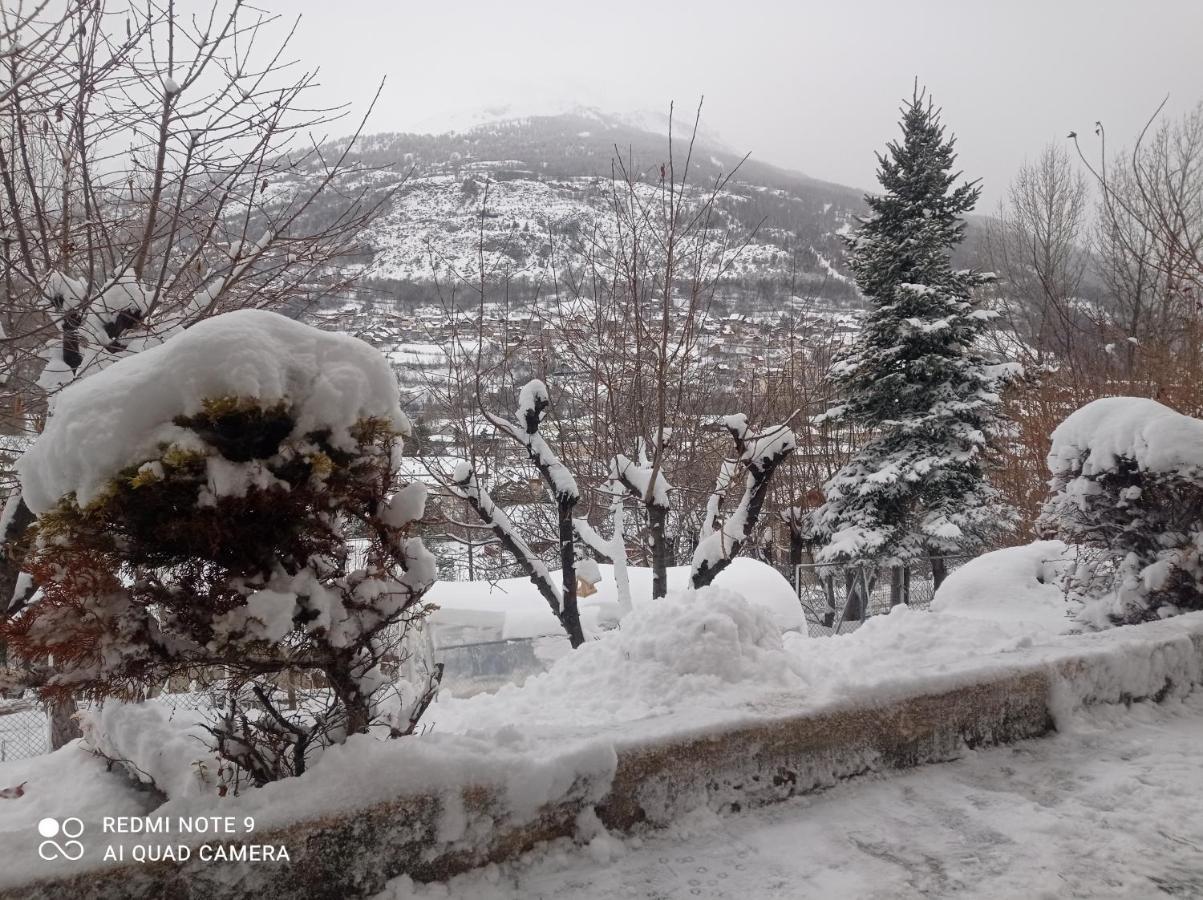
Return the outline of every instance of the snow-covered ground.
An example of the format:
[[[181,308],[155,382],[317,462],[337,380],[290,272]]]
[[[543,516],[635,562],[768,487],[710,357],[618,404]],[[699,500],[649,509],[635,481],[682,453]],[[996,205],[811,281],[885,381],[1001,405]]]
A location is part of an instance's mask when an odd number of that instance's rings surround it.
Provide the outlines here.
[[[1196,692],[1179,702],[1096,707],[1074,715],[1069,729],[1051,737],[979,752],[967,751],[961,761],[845,783],[829,791],[750,812],[720,817],[705,810],[665,831],[625,837],[601,833],[581,847],[565,840],[542,847],[510,864],[478,870],[442,883],[419,885],[396,878],[377,900],[426,897],[490,900],[549,898],[777,898],[1017,898],[1203,896],[1203,819],[1197,810],[1203,782],[1197,751],[1203,739],[1203,694]]]

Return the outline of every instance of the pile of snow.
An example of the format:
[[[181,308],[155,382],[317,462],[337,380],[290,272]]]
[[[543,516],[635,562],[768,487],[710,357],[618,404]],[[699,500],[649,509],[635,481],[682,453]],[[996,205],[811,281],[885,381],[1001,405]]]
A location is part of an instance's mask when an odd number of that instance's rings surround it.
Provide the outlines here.
[[[1049,641],[1068,624],[1068,620],[1051,630],[1049,623],[984,616],[980,618],[916,609],[901,603],[886,614],[871,616],[854,631],[834,637],[810,638],[794,634],[785,635],[785,650],[797,657],[810,688],[798,702],[799,708],[815,708],[830,704],[876,702],[902,687],[911,690],[930,681],[946,687],[959,681],[960,673],[969,674],[991,668],[989,657],[1016,652]]]
[[[997,550],[970,561],[951,573],[935,594],[931,606],[933,612],[996,622],[1003,621],[1042,623],[1053,633],[1071,626],[1068,617],[1076,606],[1067,601],[1064,582],[1072,567],[1072,549],[1061,541],[1051,540]]]
[[[1180,474],[1189,476],[1203,473],[1203,421],[1186,416],[1150,399],[1126,397],[1114,397],[1095,400],[1073,413],[1054,430],[1047,464],[1054,475],[1077,473],[1088,476],[1114,471],[1119,457],[1131,459],[1141,471]]]
[[[36,826],[45,817],[63,818],[78,817],[87,824],[83,841],[95,854],[97,860],[104,851],[100,840],[89,840],[88,835],[100,835],[102,816],[141,816],[149,813],[160,801],[153,792],[136,790],[127,776],[87,750],[79,741],[72,741],[60,750],[24,759],[0,762],[0,790],[20,789],[20,796],[0,797],[0,847],[4,847],[5,861],[0,870],[0,883],[6,886],[30,881],[51,874],[54,867],[38,854],[38,847],[43,839]]]
[[[152,784],[168,797],[183,798],[217,794],[219,760],[207,745],[212,739],[202,726],[206,716],[198,710],[175,710],[163,703],[151,701],[136,703],[108,700],[97,708],[82,710],[79,714],[84,748],[96,751],[109,759],[125,761],[128,765],[128,772],[146,784]]]
[[[72,491],[84,506],[123,468],[161,456],[160,446],[196,438],[172,423],[176,416],[200,413],[203,400],[230,397],[256,399],[267,405],[286,400],[296,419],[296,435],[328,428],[336,445],[349,443],[348,429],[362,417],[378,417],[390,421],[398,431],[408,432],[409,422],[399,408],[397,382],[385,358],[367,343],[344,334],[324,332],[275,313],[243,309],[204,320],[159,345],[123,359],[100,372],[67,388],[58,396],[44,432],[18,463],[24,500],[39,515]]]
[[[440,608],[430,618],[438,644],[459,643],[440,639],[438,631],[474,627],[490,632],[487,639],[519,639],[563,634],[562,627],[533,583],[527,578],[512,578],[489,582],[437,582],[426,595],[427,600]],[[719,588],[736,589],[769,616],[779,631],[801,629],[804,624],[803,612],[792,586],[780,573],[765,563],[747,558],[737,558],[714,581]],[[582,624],[587,634],[595,634],[618,623],[619,603],[612,565],[598,565],[601,581],[596,585],[597,593],[579,599]],[[627,566],[635,605],[660,603],[651,599],[652,570],[645,567]],[[690,567],[682,566],[668,569],[669,591],[683,590],[689,585]],[[559,572],[552,572],[552,580],[557,581]]]
[[[796,658],[784,650],[780,630],[770,614],[731,591],[712,586],[698,590],[671,591],[667,597],[642,603],[620,623],[619,628],[557,660],[546,673],[528,678],[522,687],[506,686],[493,695],[484,695],[448,704],[453,710],[435,708],[429,713],[440,727],[450,717],[476,732],[503,728],[518,722],[526,727],[579,716],[594,724],[635,720],[693,707],[716,706],[749,694],[804,688]]]

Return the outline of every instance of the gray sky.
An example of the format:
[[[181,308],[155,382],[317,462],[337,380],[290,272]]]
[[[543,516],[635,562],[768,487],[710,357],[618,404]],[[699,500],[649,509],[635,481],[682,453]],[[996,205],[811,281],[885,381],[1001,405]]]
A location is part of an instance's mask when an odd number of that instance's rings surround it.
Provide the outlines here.
[[[566,0],[458,0],[454,2],[378,2],[374,0],[259,0],[262,7],[303,16],[293,51],[307,65],[321,65],[325,96],[363,103],[377,80],[387,74],[388,84],[369,131],[444,130],[475,110],[507,103],[520,111],[550,111],[579,104],[611,111],[666,110],[670,99],[690,110],[704,93],[703,123],[734,149],[825,179],[865,188],[874,185],[874,152],[896,133],[897,106],[917,75],[944,109],[946,122],[958,136],[961,168],[984,181],[984,208],[998,202],[1017,167],[1048,141],[1062,142],[1070,128],[1082,134],[1086,150],[1096,150],[1092,123],[1103,119],[1112,146],[1129,143],[1166,93],[1171,95],[1168,111],[1179,115],[1203,98],[1203,0],[825,0],[821,2],[608,0],[586,4]]]

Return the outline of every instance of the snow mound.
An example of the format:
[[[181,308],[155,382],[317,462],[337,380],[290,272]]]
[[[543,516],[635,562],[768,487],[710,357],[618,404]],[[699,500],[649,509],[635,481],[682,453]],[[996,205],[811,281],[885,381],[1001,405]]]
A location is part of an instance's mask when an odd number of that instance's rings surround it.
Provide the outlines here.
[[[1133,460],[1143,472],[1189,474],[1203,472],[1203,421],[1186,416],[1150,399],[1126,397],[1111,397],[1093,401],[1072,414],[1054,430],[1047,464],[1054,475],[1080,473],[1087,476],[1113,471],[1120,456]]]
[[[153,784],[169,798],[183,798],[217,794],[217,770],[221,761],[206,747],[210,738],[203,728],[204,714],[197,710],[177,710],[156,701],[131,703],[110,699],[97,708],[82,711],[79,715],[83,736],[82,747],[96,751],[110,759],[127,761],[140,780]]]
[[[171,423],[175,417],[201,412],[203,400],[230,397],[256,399],[266,404],[288,401],[296,420],[295,435],[329,428],[334,445],[350,445],[349,428],[362,417],[378,417],[390,421],[399,432],[408,432],[409,423],[399,407],[397,382],[385,358],[368,344],[345,334],[325,332],[268,311],[244,310],[218,315],[184,330],[162,344],[123,359],[61,392],[43,433],[18,463],[24,499],[33,512],[42,514],[71,491],[82,506],[98,495],[106,482],[123,468],[156,457],[160,446],[182,438],[186,432]]]
[[[770,682],[780,670],[772,657],[783,649],[780,634],[771,618],[736,593],[719,589],[704,589],[692,595],[679,594],[663,603],[648,604],[634,613],[629,627],[623,626],[609,650],[636,666],[662,667],[676,676],[711,676],[722,682],[735,683],[769,677]]]
[[[1065,597],[1064,580],[1072,565],[1072,549],[1061,541],[1049,540],[993,551],[970,561],[949,575],[936,593],[931,605],[933,612],[991,621],[1044,623],[1053,634],[1070,626],[1069,614],[1072,610]]]
[[[483,695],[455,703],[457,719],[475,729],[496,729],[519,721],[527,726],[579,715],[594,727],[610,722],[630,721],[702,705],[709,706],[743,693],[754,695],[766,690],[804,687],[797,658],[784,651],[779,627],[765,610],[752,604],[736,593],[712,586],[695,591],[687,590],[641,605],[621,621],[620,627],[555,662],[547,672],[528,679],[522,687],[507,686],[493,695]]]
[[[439,581],[434,584],[426,599],[437,607],[430,620],[437,634],[441,627],[458,628],[476,626],[494,631],[486,640],[517,639],[563,634],[563,629],[529,578],[521,577],[493,581]],[[715,580],[716,587],[736,590],[754,605],[764,610],[776,624],[778,632],[804,628],[804,618],[793,587],[779,572],[763,562],[738,556]],[[619,620],[620,606],[612,565],[604,564],[597,567],[602,580],[596,584],[597,593],[578,599],[582,620],[587,634],[596,634]],[[659,604],[659,600],[641,599],[651,597],[652,573],[650,567],[628,566],[628,575],[636,605]],[[690,581],[690,566],[668,568],[668,585],[670,592],[688,589]],[[552,578],[557,581],[560,573],[553,570]]]

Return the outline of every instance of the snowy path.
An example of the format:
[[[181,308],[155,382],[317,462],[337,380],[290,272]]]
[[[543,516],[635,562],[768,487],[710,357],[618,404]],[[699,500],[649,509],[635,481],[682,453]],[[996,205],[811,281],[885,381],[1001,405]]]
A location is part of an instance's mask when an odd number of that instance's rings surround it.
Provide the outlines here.
[[[966,755],[961,761],[843,784],[833,790],[744,814],[719,817],[707,814],[669,830],[621,840],[602,835],[586,848],[561,841],[504,867],[492,866],[439,885],[413,885],[400,878],[378,897],[547,898],[738,898],[928,898],[1203,897],[1203,699],[1198,692],[1181,703],[1097,709],[1077,717],[1069,733]]]

